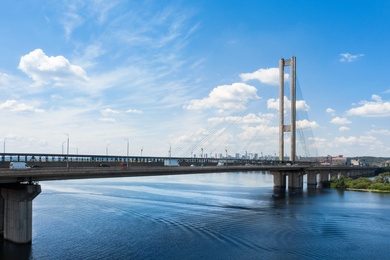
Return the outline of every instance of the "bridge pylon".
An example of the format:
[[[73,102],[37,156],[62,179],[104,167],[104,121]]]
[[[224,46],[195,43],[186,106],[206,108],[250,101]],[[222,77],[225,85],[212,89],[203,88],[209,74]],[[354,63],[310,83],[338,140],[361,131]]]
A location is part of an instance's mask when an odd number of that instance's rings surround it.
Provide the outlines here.
[[[291,132],[290,141],[290,160],[295,162],[296,156],[296,57],[292,56],[290,60],[286,60],[282,58],[279,61],[279,81],[280,85],[279,92],[279,160],[283,161],[284,157],[284,132]],[[290,103],[291,101],[290,110],[290,125],[285,125],[284,121],[285,117],[284,96],[285,96],[284,75],[284,68],[287,66],[291,66],[290,81]]]
[[[284,161],[284,132],[290,132],[290,161],[296,161],[296,57],[292,56],[288,61],[282,58],[279,61],[279,82],[280,86],[279,91],[279,160]],[[277,171],[271,172],[274,177],[274,197],[283,197],[286,190],[286,178],[288,175],[288,189],[290,193],[300,193],[303,188],[303,180],[304,170],[299,170],[297,171]],[[287,66],[291,66],[290,77],[290,125],[285,125],[285,108],[284,99],[285,95],[284,76],[284,68]]]

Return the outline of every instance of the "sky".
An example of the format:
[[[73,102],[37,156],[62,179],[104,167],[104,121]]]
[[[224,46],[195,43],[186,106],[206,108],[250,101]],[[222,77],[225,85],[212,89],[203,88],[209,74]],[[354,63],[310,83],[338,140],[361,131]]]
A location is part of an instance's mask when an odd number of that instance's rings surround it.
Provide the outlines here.
[[[79,0],[23,1],[5,0],[0,2],[0,152],[25,153],[66,153],[68,139],[70,154],[122,155],[147,156],[209,156],[255,154],[262,156],[274,156],[278,154],[279,110],[279,60],[295,56],[297,61],[297,155],[302,156],[371,156],[390,157],[390,32],[390,1],[356,1],[206,0],[191,1],[129,0]],[[290,124],[290,67],[285,67],[285,124]],[[285,133],[285,154],[289,154],[290,133]]]

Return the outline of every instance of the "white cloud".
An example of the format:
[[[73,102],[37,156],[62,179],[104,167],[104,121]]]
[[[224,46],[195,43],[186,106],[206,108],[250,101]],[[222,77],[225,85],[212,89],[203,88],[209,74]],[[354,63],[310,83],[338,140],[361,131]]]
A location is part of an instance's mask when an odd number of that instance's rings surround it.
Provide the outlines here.
[[[314,146],[319,146],[324,147],[329,144],[329,143],[326,138],[314,137],[308,137],[308,139],[310,142],[314,144]]]
[[[267,107],[268,109],[272,109],[279,110],[279,99],[270,99],[268,100],[267,101]],[[304,111],[308,111],[310,108],[306,103],[304,100],[297,100],[296,103],[296,109],[299,110]],[[284,100],[284,105],[285,109],[290,109],[291,107],[291,102],[285,95]]]
[[[193,110],[198,109],[205,109],[214,107],[217,108],[229,109],[233,108],[238,109],[243,109],[248,101],[253,99],[257,99],[259,98],[256,93],[257,91],[255,87],[242,83],[234,83],[231,85],[225,85],[219,86],[213,89],[210,93],[208,97],[201,99],[190,100],[190,104],[184,106],[185,109]]]
[[[0,109],[4,109],[16,112],[29,111],[37,113],[45,112],[43,111],[45,110],[37,108],[31,105],[28,105],[24,103],[19,103],[15,100],[6,100],[5,102],[0,104]]]
[[[111,114],[119,114],[120,112],[121,111],[110,109],[111,108],[107,108],[103,110],[101,110],[101,112],[103,116],[107,116]]]
[[[371,99],[374,101],[364,101],[360,102],[361,106],[359,107],[354,108],[350,109],[346,112],[348,116],[349,115],[367,117],[390,117],[390,101],[383,101],[380,96],[376,95],[372,95]]]
[[[386,129],[383,129],[379,130],[371,130],[366,133],[372,135],[376,134],[381,135],[390,136],[390,130]]]
[[[270,85],[278,86],[279,84],[279,68],[269,68],[267,69],[260,69],[252,73],[243,73],[239,75],[242,81],[247,81],[256,79],[263,83]],[[284,77],[286,82],[289,78],[289,74],[285,74]]]
[[[104,118],[99,118],[99,121],[110,123],[113,123],[117,121],[113,118],[110,118],[106,117]]]
[[[279,127],[272,127],[264,125],[252,126],[245,125],[242,127],[243,131],[239,136],[241,138],[248,139],[252,139],[260,137],[276,136],[279,132]],[[271,138],[271,140],[277,140],[272,138]]]
[[[339,131],[342,132],[348,131],[351,129],[348,127],[343,126],[339,128]]]
[[[81,65],[84,68],[93,68],[97,63],[97,61],[95,61],[106,53],[106,52],[105,48],[104,50],[102,44],[91,44],[93,45],[89,45],[84,49],[83,54],[80,58],[77,59],[77,63]]]
[[[351,124],[352,122],[346,118],[334,117],[336,118],[334,118],[329,122],[333,124],[343,125],[347,124]]]
[[[343,53],[339,55],[341,56],[340,60],[342,62],[352,62],[359,58],[360,57],[364,56],[364,54],[361,54],[353,55],[349,53]]]
[[[319,124],[317,122],[313,121],[309,121],[306,119],[302,120],[297,120],[296,124],[298,129],[312,129],[319,128]]]
[[[354,136],[349,136],[351,137],[336,137],[335,140],[337,143],[346,144],[350,145],[355,144],[358,142],[358,138]]]
[[[257,116],[253,113],[249,113],[248,115],[242,117],[238,116],[215,117],[208,119],[208,122],[215,123],[229,122],[233,123],[246,124],[256,123],[265,124],[269,124],[270,122],[269,118],[271,118],[275,115],[271,114],[268,114]]]
[[[62,56],[47,56],[41,49],[37,49],[21,57],[20,62],[18,68],[28,75],[28,76],[34,80],[37,85],[47,84],[52,82],[58,85],[62,85],[65,81],[87,81],[88,79],[85,71],[81,67],[71,64],[68,59]]]
[[[328,113],[332,115],[336,114],[335,113],[335,110],[331,108],[327,108],[326,111],[326,113]]]
[[[143,111],[135,109],[129,109],[125,111],[127,112],[125,113],[139,114],[143,114]]]
[[[372,136],[368,135],[366,136],[362,136],[358,137],[354,136],[344,137],[337,137],[335,138],[335,142],[342,145],[352,145],[367,146],[369,145],[378,147],[382,145],[382,143],[376,138]]]

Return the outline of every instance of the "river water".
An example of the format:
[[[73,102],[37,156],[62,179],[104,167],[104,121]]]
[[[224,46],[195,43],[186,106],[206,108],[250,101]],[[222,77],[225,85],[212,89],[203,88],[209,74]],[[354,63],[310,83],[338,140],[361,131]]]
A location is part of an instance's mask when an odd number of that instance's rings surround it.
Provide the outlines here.
[[[276,200],[272,199],[273,176],[263,172],[251,172],[249,173],[219,173],[170,176],[102,179],[41,182],[42,192],[33,202],[33,240],[31,245],[17,245],[1,240],[1,258],[6,259],[368,259],[390,259],[390,194],[329,190],[304,191],[301,195],[288,196],[284,199]]]

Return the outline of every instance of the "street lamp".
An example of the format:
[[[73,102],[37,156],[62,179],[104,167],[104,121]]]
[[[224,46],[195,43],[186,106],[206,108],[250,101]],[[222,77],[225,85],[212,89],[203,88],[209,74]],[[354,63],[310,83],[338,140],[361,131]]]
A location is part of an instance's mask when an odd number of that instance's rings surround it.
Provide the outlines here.
[[[141,158],[143,153],[143,148],[141,148]]]
[[[64,145],[66,141],[63,141],[62,144],[62,156],[64,153]]]
[[[5,155],[5,147],[7,138],[8,137],[4,138],[4,141],[3,152]]]
[[[127,138],[124,139],[127,141],[127,156],[126,160],[127,164],[126,162],[127,169],[129,166],[129,138],[125,139]]]
[[[67,168],[69,171],[69,157],[68,159],[69,155],[69,133],[64,133],[67,137],[67,154],[66,158],[67,164]]]
[[[228,164],[228,153],[227,149],[225,149],[226,155],[226,167]]]

